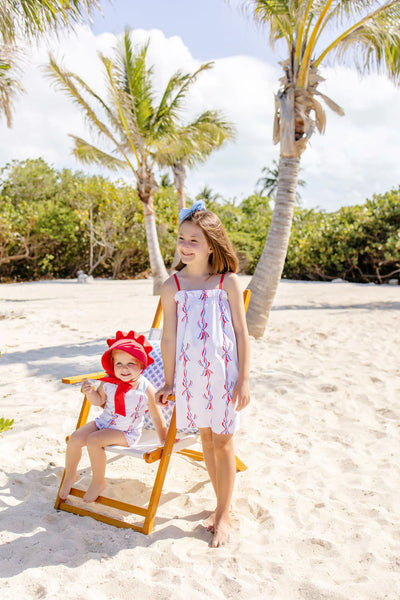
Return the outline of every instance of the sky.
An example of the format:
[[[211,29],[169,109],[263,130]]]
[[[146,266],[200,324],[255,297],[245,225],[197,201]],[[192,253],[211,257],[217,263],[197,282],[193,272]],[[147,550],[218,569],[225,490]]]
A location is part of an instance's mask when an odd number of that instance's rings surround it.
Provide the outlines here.
[[[177,68],[192,73],[205,61],[214,61],[214,67],[201,75],[191,89],[183,118],[189,120],[208,109],[218,109],[236,125],[236,139],[212,154],[205,164],[189,172],[186,183],[186,193],[193,198],[206,185],[224,198],[238,202],[253,192],[265,166],[270,167],[279,159],[279,147],[272,144],[274,100],[282,74],[279,61],[285,58],[283,47],[273,52],[268,44],[268,35],[240,10],[240,0],[184,0],[114,0],[112,5],[103,2],[103,16],[95,16],[93,24],[78,27],[73,34],[63,33],[27,49],[23,79],[25,92],[15,103],[14,124],[11,130],[0,120],[0,167],[12,160],[41,157],[56,168],[68,168],[117,177],[98,168],[83,166],[72,156],[71,133],[96,142],[76,105],[48,80],[44,68],[50,50],[65,67],[77,73],[97,91],[105,95],[104,83],[97,51],[111,56],[118,36],[129,25],[135,42],[141,44],[150,38],[149,63],[154,64],[154,87],[160,91]],[[308,147],[302,156],[300,177],[307,183],[300,190],[302,207],[334,211],[342,206],[362,203],[376,193],[383,193],[400,185],[400,91],[383,76],[372,74],[362,78],[349,66],[327,66],[321,70],[325,79],[319,89],[338,103],[346,113],[342,118],[327,109],[327,127],[324,135],[314,134]],[[134,183],[126,171],[117,175]]]

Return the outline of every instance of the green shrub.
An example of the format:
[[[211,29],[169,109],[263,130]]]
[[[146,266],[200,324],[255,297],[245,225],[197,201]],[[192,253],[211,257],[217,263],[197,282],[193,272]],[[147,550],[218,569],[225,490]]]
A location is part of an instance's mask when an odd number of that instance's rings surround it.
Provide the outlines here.
[[[79,268],[98,277],[135,278],[150,273],[150,268],[142,207],[135,188],[121,181],[112,182],[102,177],[86,175],[66,169],[57,171],[41,159],[11,162],[1,171],[0,192],[0,281],[75,277]],[[357,282],[384,282],[400,273],[400,187],[382,195],[376,195],[361,205],[346,207],[332,213],[295,207],[291,234],[283,275],[295,279],[330,280],[338,277]],[[234,200],[226,201],[213,194],[206,206],[219,215],[238,253],[241,273],[253,273],[263,250],[272,215],[269,197],[253,194],[236,205]],[[165,264],[169,268],[174,256],[178,224],[177,193],[171,185],[161,185],[154,198],[158,236]]]

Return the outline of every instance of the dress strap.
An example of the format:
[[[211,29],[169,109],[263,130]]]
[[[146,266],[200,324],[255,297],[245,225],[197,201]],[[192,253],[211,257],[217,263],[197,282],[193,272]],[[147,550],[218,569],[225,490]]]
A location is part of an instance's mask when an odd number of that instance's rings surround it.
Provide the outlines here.
[[[178,290],[179,291],[181,290],[178,278],[176,273],[174,273],[174,276]]]
[[[223,282],[225,274],[222,274],[221,277],[219,287],[219,289],[223,289]]]

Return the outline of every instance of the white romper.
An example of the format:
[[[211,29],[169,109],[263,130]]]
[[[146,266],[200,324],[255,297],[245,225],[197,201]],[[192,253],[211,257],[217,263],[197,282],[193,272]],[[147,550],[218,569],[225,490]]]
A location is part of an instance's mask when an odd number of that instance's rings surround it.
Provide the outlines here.
[[[232,323],[231,313],[226,291],[222,289],[223,274],[218,289],[206,290],[181,290],[177,276],[174,276],[179,290],[174,294],[177,307],[177,332],[175,382],[177,428],[211,428],[215,434],[231,434],[237,430],[239,423],[239,415],[232,400],[232,392],[238,376],[238,364],[236,338]]]
[[[103,387],[106,397],[106,404],[102,413],[95,419],[95,423],[98,429],[113,429],[121,431],[124,435],[129,446],[135,445],[139,440],[143,426],[145,413],[148,408],[148,400],[146,392],[149,382],[142,374],[137,390],[131,389],[124,395],[126,416],[121,415],[115,412],[115,393],[117,389],[118,385],[108,382],[104,382]]]

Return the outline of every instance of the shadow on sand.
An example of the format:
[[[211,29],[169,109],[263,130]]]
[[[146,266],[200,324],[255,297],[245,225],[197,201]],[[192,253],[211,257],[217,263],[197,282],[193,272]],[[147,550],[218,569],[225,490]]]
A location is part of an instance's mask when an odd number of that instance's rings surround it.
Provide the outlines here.
[[[62,469],[49,464],[46,469],[30,469],[25,473],[1,473],[8,481],[0,487],[1,524],[3,536],[11,540],[4,543],[0,549],[0,577],[12,577],[28,569],[56,565],[64,565],[68,567],[76,567],[88,561],[115,556],[122,550],[137,547],[148,547],[161,540],[170,539],[192,538],[203,539],[208,545],[211,535],[200,525],[193,530],[187,531],[175,525],[164,525],[171,520],[160,516],[156,516],[155,529],[148,537],[131,529],[117,528],[94,520],[88,517],[82,517],[53,509],[59,483],[59,476]],[[128,481],[133,495],[137,489],[150,496],[150,487],[135,478]],[[162,506],[178,497],[180,493],[171,491],[162,494],[159,511],[162,515]],[[197,515],[180,515],[187,521],[202,520],[209,514],[205,511]],[[187,494],[196,493],[208,480],[194,484]],[[127,480],[113,479],[112,486],[126,485]],[[28,502],[30,507],[29,512],[26,506]]]

